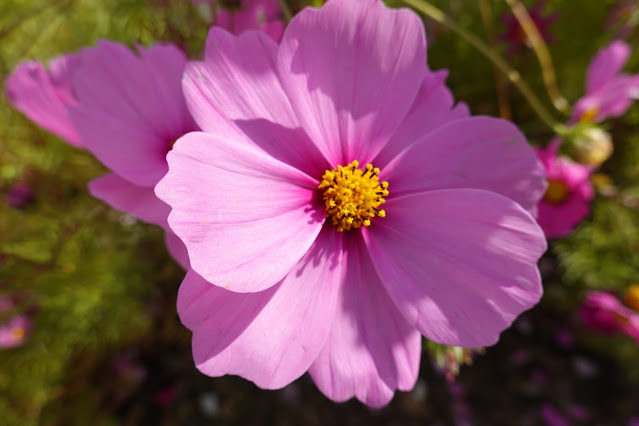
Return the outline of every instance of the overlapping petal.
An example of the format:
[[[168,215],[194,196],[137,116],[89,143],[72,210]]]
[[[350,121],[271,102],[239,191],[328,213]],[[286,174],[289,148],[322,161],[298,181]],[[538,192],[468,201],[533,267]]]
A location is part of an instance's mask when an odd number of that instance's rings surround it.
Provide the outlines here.
[[[178,309],[182,322],[193,331],[193,351],[196,364],[201,371],[210,376],[233,374],[247,378],[263,388],[271,389],[283,387],[306,372],[324,345],[328,335],[336,306],[336,300],[342,274],[342,245],[340,236],[330,230],[321,233],[313,246],[287,276],[279,283],[265,291],[248,294],[235,293],[210,284],[190,270],[180,288],[178,299]]]
[[[439,71],[435,72],[427,71],[416,98],[409,112],[389,141],[373,162],[377,166],[383,169],[386,164],[406,148],[419,140],[432,131],[451,121],[468,117],[469,113],[468,107],[462,103],[454,105],[454,99],[450,91],[445,85],[447,71]]]
[[[117,209],[130,214],[144,221],[168,228],[167,217],[170,212],[169,206],[157,198],[152,187],[145,187],[135,185],[115,174],[111,173],[100,177],[89,183],[89,191],[93,196],[102,200]]]
[[[543,166],[521,132],[511,123],[504,120],[485,117],[473,117],[455,121],[443,126],[432,132],[405,150],[382,170],[382,178],[391,182],[391,189],[394,196],[428,190],[454,188],[472,188],[488,190],[501,194],[517,202],[534,215],[536,211],[536,204],[545,191],[545,172]]]
[[[617,40],[608,45],[596,53],[588,67],[586,77],[586,92],[591,93],[600,89],[612,80],[621,70],[629,58],[631,51],[629,46],[624,42]]]
[[[360,234],[344,234],[346,266],[339,294],[338,307],[330,329],[330,337],[309,371],[318,388],[331,399],[340,402],[355,397],[369,406],[380,407],[388,403],[396,390],[411,390],[417,378],[421,353],[421,337],[417,329],[408,323],[394,305],[376,273]]]
[[[446,344],[469,347],[486,346],[496,342],[501,331],[510,325],[517,315],[533,306],[542,294],[540,276],[535,264],[547,247],[543,233],[532,217],[513,201],[499,195],[485,191],[468,189],[454,189],[419,193],[390,199],[385,207],[388,216],[363,232],[373,263],[386,289],[409,323],[415,326],[429,339]]]
[[[76,55],[66,55],[51,60],[49,72],[40,62],[29,61],[20,64],[7,80],[6,85],[7,97],[13,106],[26,115],[29,119],[60,137],[72,145],[78,147],[83,145],[68,115],[66,107],[76,103],[70,83],[71,75],[77,66],[78,59]]]
[[[303,130],[284,92],[275,68],[277,45],[261,32],[247,32],[238,37],[214,27],[209,33],[205,61],[193,62],[186,67],[183,86],[189,108],[199,126],[205,131],[214,131],[220,127],[227,127],[230,121],[247,135],[250,142],[258,145],[273,156],[314,176],[318,176],[328,167],[328,163]]]
[[[278,68],[284,88],[296,114],[306,132],[333,166],[346,164],[355,159],[365,163],[373,159],[393,134],[411,107],[422,82],[425,71],[425,37],[421,20],[411,11],[389,9],[379,0],[332,0],[320,9],[304,9],[290,22],[280,46],[278,58]]]
[[[192,268],[209,282],[239,292],[261,291],[272,286],[285,276],[307,251],[320,231],[325,217],[318,213],[314,192],[319,182],[300,171],[275,159],[245,139],[245,135],[231,125],[225,129],[219,128],[216,133],[193,132],[180,139],[168,155],[169,173],[156,187],[156,194],[173,208],[168,221],[171,228],[184,242],[188,250]]]
[[[178,137],[196,127],[188,114],[181,91],[181,75],[187,59],[180,50],[171,45],[156,45],[137,56],[125,46],[113,42],[101,41],[96,48],[85,49],[80,52],[81,62],[74,79],[74,86],[79,105],[69,108],[71,120],[86,147],[102,162],[117,174],[137,185],[146,186],[154,185],[167,172],[165,154]]]

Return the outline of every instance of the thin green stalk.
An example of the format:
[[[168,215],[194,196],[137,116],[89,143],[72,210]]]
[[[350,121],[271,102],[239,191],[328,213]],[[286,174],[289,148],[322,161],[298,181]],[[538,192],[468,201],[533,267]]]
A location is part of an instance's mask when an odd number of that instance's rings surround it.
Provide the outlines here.
[[[427,2],[422,0],[402,0],[403,2],[437,22],[445,26],[460,36],[474,47],[495,65],[519,91],[524,98],[539,117],[545,124],[558,134],[565,134],[567,129],[563,124],[558,123],[550,113],[546,109],[519,73],[513,68],[499,55],[476,36],[454,22],[443,12],[434,6]]]
[[[290,8],[287,2],[287,0],[279,0],[280,8],[281,6],[283,16],[287,23],[291,21],[292,17],[293,16]]]
[[[570,110],[570,106],[567,100],[563,97],[558,88],[551,56],[547,46],[536,25],[530,16],[524,5],[518,0],[505,0],[525,33],[540,64],[544,83],[546,87],[549,97],[557,110],[563,113],[569,114]]]

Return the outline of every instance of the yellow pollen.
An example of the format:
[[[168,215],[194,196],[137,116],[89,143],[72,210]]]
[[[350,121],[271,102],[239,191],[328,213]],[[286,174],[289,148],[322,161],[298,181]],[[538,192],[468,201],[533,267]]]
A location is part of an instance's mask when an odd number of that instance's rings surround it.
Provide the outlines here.
[[[22,327],[18,327],[20,326],[12,328],[10,332],[15,339],[21,339],[25,336],[26,332],[26,330]]]
[[[593,121],[599,112],[599,109],[595,107],[591,107],[583,112],[579,120],[582,123],[588,123]]]
[[[566,200],[569,194],[569,189],[565,182],[555,179],[548,179],[548,186],[544,195],[544,199],[550,203],[557,204],[561,203]]]
[[[639,284],[632,284],[625,293],[624,297],[624,301],[627,306],[636,311],[639,311]]]
[[[380,182],[378,176],[380,169],[369,164],[363,169],[358,168],[360,162],[354,161],[346,166],[339,165],[337,169],[326,171],[318,188],[323,191],[323,198],[328,217],[332,220],[332,224],[337,226],[339,232],[348,231],[365,226],[370,226],[372,217],[386,217],[385,211],[377,208],[386,201],[384,197],[388,196],[388,182]]]

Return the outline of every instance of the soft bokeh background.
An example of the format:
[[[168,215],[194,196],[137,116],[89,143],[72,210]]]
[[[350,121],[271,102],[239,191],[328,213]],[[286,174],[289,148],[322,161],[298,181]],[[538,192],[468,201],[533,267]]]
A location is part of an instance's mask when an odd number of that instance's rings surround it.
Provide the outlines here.
[[[607,123],[616,151],[602,169],[616,190],[596,195],[591,216],[569,237],[553,243],[540,265],[547,290],[541,304],[518,320],[497,345],[474,355],[426,344],[419,382],[412,393],[399,393],[388,407],[374,412],[356,402],[334,404],[321,395],[306,376],[281,391],[263,391],[237,377],[207,378],[196,370],[191,359],[190,334],[179,322],[174,304],[183,272],[166,253],[161,230],[112,209],[87,194],[86,183],[106,171],[96,160],[37,127],[10,106],[3,96],[0,105],[0,294],[13,296],[19,301],[13,312],[27,313],[34,323],[22,347],[0,349],[0,425],[221,424],[226,425],[361,424],[467,424],[490,425],[583,424],[626,425],[639,413],[639,346],[627,336],[606,337],[587,331],[574,314],[587,289],[617,290],[621,295],[630,285],[639,283],[639,213],[633,203],[639,198],[639,105],[634,105],[624,117]],[[45,60],[106,38],[132,45],[169,40],[182,46],[192,58],[197,58],[208,29],[203,18],[188,0],[3,0],[0,4],[0,76],[3,80],[22,59]],[[443,26],[427,22],[430,67],[450,69],[449,84],[457,98],[468,103],[475,114],[510,115],[534,144],[545,145],[553,136],[514,89],[509,86],[498,96],[495,83],[504,79],[483,56]],[[585,69],[594,52],[614,38],[617,29],[604,26],[617,1],[591,0],[547,0],[545,13],[558,16],[550,31],[555,39],[550,45],[561,91],[572,103],[582,95]],[[495,39],[505,28],[499,17],[508,10],[504,1],[440,0],[433,3],[503,53],[506,47]],[[537,61],[528,48],[508,58],[549,106]],[[639,71],[638,32],[635,28],[627,40],[636,49],[626,69]],[[451,372],[466,361],[473,361],[452,381]],[[24,195],[24,203],[13,202],[16,192]],[[294,11],[304,4],[290,3]]]

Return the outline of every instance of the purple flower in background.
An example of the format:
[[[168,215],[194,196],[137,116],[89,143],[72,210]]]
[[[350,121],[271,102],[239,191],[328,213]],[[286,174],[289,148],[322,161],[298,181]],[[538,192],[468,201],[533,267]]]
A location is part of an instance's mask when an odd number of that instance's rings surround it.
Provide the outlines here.
[[[188,64],[183,84],[189,109],[202,131],[184,135],[168,155],[169,171],[156,187],[156,194],[173,208],[168,223],[188,248],[192,266],[180,288],[177,308],[183,323],[193,331],[193,353],[197,367],[207,375],[237,374],[267,389],[282,388],[308,371],[320,390],[336,402],[355,397],[374,408],[387,404],[396,390],[411,390],[418,376],[422,335],[441,343],[473,347],[493,344],[518,315],[538,302],[542,291],[537,263],[547,244],[532,215],[545,188],[543,167],[519,130],[506,120],[469,116],[466,106],[455,106],[442,72],[431,72],[426,65],[426,43],[422,21],[413,11],[389,9],[378,0],[332,0],[320,9],[306,8],[292,19],[279,46],[262,32],[247,32],[238,37],[214,27],[210,32],[204,61]]]
[[[631,54],[631,49],[625,42],[615,41],[597,52],[588,67],[586,77],[586,94],[576,102],[570,123],[574,124],[580,122],[601,122],[608,118],[621,116],[625,113],[635,99],[639,99],[639,74],[631,75],[620,72]]]
[[[639,2],[636,0],[620,0],[614,5],[605,21],[604,26],[606,29],[616,31],[614,38],[625,39],[630,37],[639,24]]]
[[[639,315],[622,304],[617,297],[610,293],[595,291],[588,291],[583,302],[578,314],[582,322],[590,329],[606,335],[611,335],[620,332],[625,334],[632,338],[639,343]]]
[[[541,406],[540,411],[540,416],[542,420],[546,426],[570,426],[570,423],[567,418],[560,413],[555,407],[548,403],[546,403]]]
[[[505,27],[505,31],[497,38],[501,41],[507,44],[507,54],[512,55],[524,48],[530,48],[530,42],[527,35],[517,19],[512,12],[508,12],[501,15],[501,20]],[[558,20],[558,14],[545,14],[544,10],[547,4],[543,1],[538,1],[533,7],[528,10],[531,19],[536,26],[541,36],[546,43],[552,43],[554,40],[551,30],[552,25]]]
[[[538,206],[538,221],[548,238],[558,238],[569,234],[590,212],[590,203],[594,196],[594,191],[590,181],[590,176],[592,172],[590,168],[574,162],[566,157],[562,157],[558,155],[559,140],[555,139],[547,148],[537,148],[536,151],[546,170],[548,183],[546,191]]]
[[[158,199],[153,192],[154,186],[167,171],[166,155],[178,137],[197,128],[187,110],[181,88],[181,80],[186,60],[185,55],[174,45],[156,45],[148,49],[139,47],[137,55],[121,44],[101,40],[95,48],[86,48],[75,54],[58,58],[57,63],[67,64],[65,76],[64,95],[57,98],[57,102],[45,102],[39,93],[38,86],[45,94],[50,88],[49,80],[40,78],[40,74],[25,74],[24,67],[40,69],[32,63],[20,66],[7,81],[8,98],[18,107],[29,106],[28,111],[38,111],[37,117],[44,123],[61,119],[65,130],[74,137],[69,143],[81,144],[114,172],[96,179],[89,184],[90,193],[116,208],[148,222],[161,226],[166,230],[166,241],[170,252],[184,268],[188,268],[188,256],[183,245],[170,230],[166,221],[170,208]]]
[[[20,313],[7,316],[6,314],[15,308],[15,303],[14,298],[6,296],[0,296],[0,317],[4,319],[0,324],[0,348],[3,349],[19,347],[23,345],[31,330],[32,326],[31,320],[27,314]]]
[[[6,83],[6,95],[10,103],[35,123],[57,135],[70,144],[81,148],[83,144],[75,128],[71,122],[66,106],[75,104],[76,100],[72,90],[71,76],[77,64],[77,55],[65,55],[50,60],[48,72],[41,63],[33,61],[22,62],[9,77]]]
[[[32,202],[34,198],[34,193],[28,185],[19,183],[12,186],[10,188],[6,195],[6,201],[8,205],[16,209],[22,209]]]
[[[278,0],[239,0],[239,9],[235,10],[219,9],[216,16],[215,25],[225,29],[234,34],[238,35],[247,30],[262,30],[274,40],[278,43],[282,36],[285,24],[281,17],[282,11]]]

